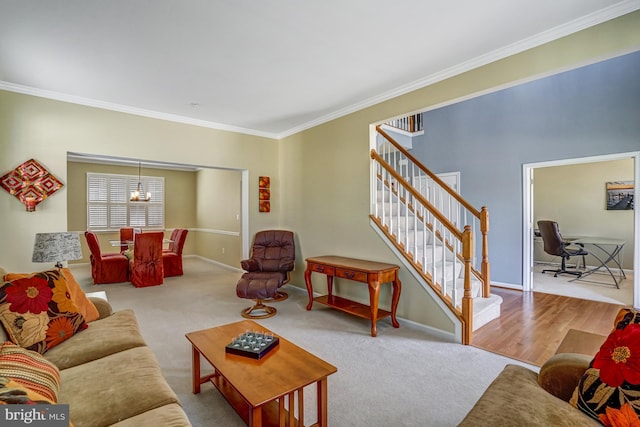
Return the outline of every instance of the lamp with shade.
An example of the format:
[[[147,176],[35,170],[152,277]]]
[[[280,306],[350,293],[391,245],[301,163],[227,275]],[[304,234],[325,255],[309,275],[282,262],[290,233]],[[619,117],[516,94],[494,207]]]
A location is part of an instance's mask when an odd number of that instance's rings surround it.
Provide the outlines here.
[[[52,233],[36,233],[32,258],[32,262],[40,263],[49,262],[56,262],[55,266],[59,269],[63,267],[62,261],[78,260],[82,258],[82,251],[78,232],[54,232]]]

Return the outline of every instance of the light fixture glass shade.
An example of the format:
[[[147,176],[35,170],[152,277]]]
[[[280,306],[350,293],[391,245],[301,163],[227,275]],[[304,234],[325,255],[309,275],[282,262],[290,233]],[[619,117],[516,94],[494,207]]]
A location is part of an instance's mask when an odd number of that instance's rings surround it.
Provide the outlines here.
[[[54,233],[36,233],[32,258],[32,262],[56,262],[56,267],[62,268],[62,261],[76,260],[82,258],[82,251],[78,232],[56,232]]]
[[[150,192],[146,192],[145,196],[141,196],[142,192],[141,175],[141,162],[139,162],[139,173],[137,187],[135,191],[131,192],[130,199],[130,201],[150,201],[151,199],[151,194]]]

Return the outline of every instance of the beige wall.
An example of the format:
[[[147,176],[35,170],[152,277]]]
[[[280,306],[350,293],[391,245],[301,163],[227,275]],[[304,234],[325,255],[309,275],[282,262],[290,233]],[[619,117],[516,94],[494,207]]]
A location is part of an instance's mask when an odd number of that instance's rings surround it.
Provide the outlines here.
[[[271,139],[199,127],[77,105],[0,90],[0,170],[3,174],[31,158],[37,159],[66,185],[38,206],[37,212],[29,214],[13,196],[6,193],[0,195],[0,209],[3,219],[0,229],[0,235],[11,244],[0,246],[0,264],[11,271],[33,271],[43,266],[31,263],[32,247],[35,233],[67,230],[69,183],[67,164],[67,152],[72,152],[178,163],[207,167],[218,167],[248,170],[250,178],[266,175],[277,179],[278,167],[278,141]],[[257,185],[249,185],[249,232],[251,236],[257,230],[279,226],[280,205],[274,203],[270,214],[259,214],[257,205],[258,193]]]
[[[470,96],[479,92],[640,47],[640,13],[634,13],[529,51],[505,59],[302,132],[279,141],[146,118],[12,93],[0,91],[0,171],[8,171],[29,158],[40,160],[64,182],[68,182],[66,155],[67,151],[245,170],[249,172],[249,233],[278,226],[295,231],[298,257],[291,285],[303,287],[304,257],[326,254],[337,254],[397,263],[398,261],[369,225],[369,127],[371,123]],[[3,216],[0,233],[6,243],[0,247],[0,264],[12,271],[31,271],[39,267],[30,262],[33,237],[36,232],[64,230],[67,226],[67,187],[38,206],[38,213],[29,214],[12,196],[0,195],[0,210]],[[403,267],[400,274],[403,285],[398,315],[406,319],[451,332],[454,325]],[[260,214],[257,207],[258,191],[256,183],[259,175],[271,176],[273,190],[271,214]],[[364,301],[368,299],[365,286],[346,282],[337,284],[338,291]],[[382,308],[389,305],[389,291],[386,286],[380,299]],[[319,289],[323,280],[313,277]]]
[[[640,49],[640,13],[637,12],[491,64],[371,107],[284,139],[280,154],[283,207],[283,224],[296,231],[301,246],[299,258],[328,254],[339,254],[397,263],[397,259],[368,224],[369,194],[365,189],[369,187],[369,125],[404,113],[427,110],[432,107],[467,98],[492,88],[503,87],[557,70],[600,59],[625,51]],[[403,284],[398,316],[448,331],[452,331],[452,324],[406,269],[402,268],[400,274]],[[367,301],[366,289],[356,284],[345,282],[337,284],[340,292],[352,294],[360,301]],[[298,284],[303,283],[304,266],[299,263],[291,281]],[[389,305],[389,291],[385,288],[385,294],[381,296],[381,306]],[[322,278],[312,275],[316,287],[323,288]]]
[[[240,269],[240,261],[242,257],[241,236],[241,183],[242,175],[240,171],[212,169],[204,169],[198,172],[197,184],[198,188],[197,207],[196,211],[198,228],[193,235],[196,245],[196,253],[202,257],[235,267]],[[257,187],[257,176],[252,182],[250,186]]]
[[[606,209],[605,183],[612,181],[633,181],[634,173],[634,159],[620,160],[538,168],[534,169],[534,223],[542,219],[549,219],[558,222],[561,232],[565,236],[588,236],[605,237],[625,240],[623,267],[629,270],[633,269],[634,238],[633,210],[618,211]],[[534,261],[558,261],[559,258],[545,255],[539,240],[534,246]],[[587,251],[593,251],[602,259],[602,253],[595,248],[587,247]],[[587,265],[597,265],[595,259],[587,259]]]

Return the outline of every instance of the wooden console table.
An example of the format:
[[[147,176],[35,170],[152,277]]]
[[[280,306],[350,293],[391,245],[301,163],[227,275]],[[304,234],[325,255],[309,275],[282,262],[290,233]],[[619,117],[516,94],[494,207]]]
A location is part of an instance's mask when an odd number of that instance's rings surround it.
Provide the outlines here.
[[[377,333],[376,324],[378,319],[391,316],[392,327],[398,328],[399,324],[396,318],[396,311],[401,291],[401,283],[398,277],[399,266],[396,265],[338,256],[321,256],[306,259],[307,265],[304,276],[309,296],[309,302],[306,308],[310,311],[314,301],[366,319],[371,319],[371,336],[375,337]],[[333,276],[341,278],[368,284],[370,306],[333,295]],[[378,303],[381,284],[391,282],[393,287],[391,311],[386,311],[378,308]],[[320,273],[327,276],[327,284],[328,294],[314,298],[311,277],[312,272]]]

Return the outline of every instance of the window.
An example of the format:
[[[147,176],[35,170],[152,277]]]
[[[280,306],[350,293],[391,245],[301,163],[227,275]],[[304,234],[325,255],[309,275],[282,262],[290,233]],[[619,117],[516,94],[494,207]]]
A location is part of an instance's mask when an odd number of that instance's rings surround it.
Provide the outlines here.
[[[137,188],[138,176],[91,173],[87,173],[87,229],[95,231],[110,231],[117,230],[122,227],[151,228],[164,228],[164,177],[139,177],[142,185],[142,193],[151,192],[151,200],[147,202],[129,202],[130,194]]]

